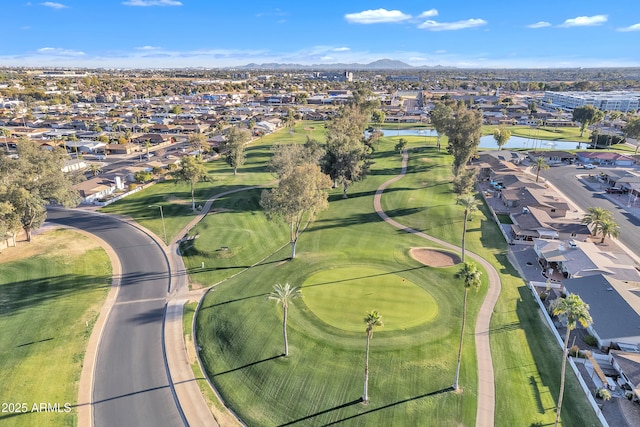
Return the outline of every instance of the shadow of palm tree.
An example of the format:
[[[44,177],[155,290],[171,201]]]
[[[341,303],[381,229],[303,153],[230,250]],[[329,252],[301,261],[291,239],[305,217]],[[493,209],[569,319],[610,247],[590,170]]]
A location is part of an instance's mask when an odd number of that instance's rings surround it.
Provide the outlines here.
[[[454,387],[448,387],[443,389],[405,399],[389,404],[367,411],[344,418],[330,423],[325,424],[325,426],[335,425],[343,422],[349,420],[353,419],[375,412],[383,410],[399,405],[420,399],[433,396],[452,391],[454,391]]]

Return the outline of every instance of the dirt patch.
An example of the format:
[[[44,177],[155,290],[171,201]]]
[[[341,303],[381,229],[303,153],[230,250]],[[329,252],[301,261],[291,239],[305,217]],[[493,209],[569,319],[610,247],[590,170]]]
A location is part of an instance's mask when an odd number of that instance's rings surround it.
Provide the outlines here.
[[[410,256],[425,265],[432,267],[448,267],[453,266],[461,262],[460,257],[452,253],[426,248],[410,248]]]
[[[85,253],[87,251],[99,247],[97,242],[89,238],[71,230],[57,229],[53,227],[44,227],[32,235],[32,242],[26,242],[23,233],[18,235],[17,246],[3,249],[0,253],[0,263],[16,261],[43,254],[54,254],[63,255],[69,258],[76,257]]]

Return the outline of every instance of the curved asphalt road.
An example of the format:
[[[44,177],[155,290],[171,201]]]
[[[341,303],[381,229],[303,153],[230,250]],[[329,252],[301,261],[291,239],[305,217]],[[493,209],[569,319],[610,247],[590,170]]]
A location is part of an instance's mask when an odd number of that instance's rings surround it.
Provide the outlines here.
[[[579,168],[575,166],[557,166],[541,172],[541,176],[548,180],[567,197],[580,209],[585,211],[590,207],[601,207],[607,209],[612,212],[614,218],[620,226],[620,234],[618,240],[636,255],[640,257],[640,239],[638,239],[638,232],[640,224],[640,220],[626,211],[624,207],[619,206],[609,200],[603,195],[604,191],[595,191],[591,189],[585,184],[576,178],[576,175],[598,174],[598,169],[592,170],[587,170]]]
[[[75,210],[51,209],[48,213],[47,221],[81,229],[100,237],[113,247],[122,264],[122,277],[117,300],[108,318],[99,344],[94,375],[92,397],[94,426],[126,426],[182,426],[187,424],[174,396],[165,361],[163,343],[163,323],[170,278],[168,263],[162,250],[151,237],[129,224],[108,216]]]

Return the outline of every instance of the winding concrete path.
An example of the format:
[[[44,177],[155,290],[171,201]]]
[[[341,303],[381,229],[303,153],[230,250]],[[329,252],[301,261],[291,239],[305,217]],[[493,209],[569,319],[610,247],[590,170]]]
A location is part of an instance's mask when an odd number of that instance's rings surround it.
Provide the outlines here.
[[[489,289],[478,314],[475,331],[475,339],[478,368],[478,399],[476,421],[476,426],[481,427],[494,426],[495,398],[495,383],[493,366],[490,347],[490,323],[493,310],[501,291],[501,283],[498,273],[492,265],[483,258],[473,252],[465,251],[465,256],[472,259],[479,264],[486,270],[489,281]],[[382,195],[385,189],[405,176],[407,168],[408,153],[406,149],[403,153],[402,166],[400,174],[381,185],[376,191],[374,198],[374,209],[385,222],[399,229],[423,238],[443,246],[456,252],[461,251],[460,247],[426,234],[420,231],[403,225],[389,217],[384,211],[381,204]]]

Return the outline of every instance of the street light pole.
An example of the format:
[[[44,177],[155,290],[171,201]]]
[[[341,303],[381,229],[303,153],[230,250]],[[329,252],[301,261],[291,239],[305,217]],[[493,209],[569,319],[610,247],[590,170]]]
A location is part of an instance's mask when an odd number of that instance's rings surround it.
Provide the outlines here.
[[[160,205],[149,205],[149,207],[159,207],[160,211],[161,218],[163,229],[164,238],[164,242],[167,246],[168,245],[166,229],[164,217],[163,212],[163,207]]]

